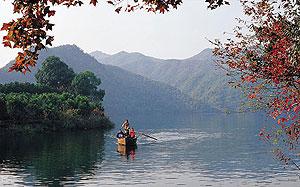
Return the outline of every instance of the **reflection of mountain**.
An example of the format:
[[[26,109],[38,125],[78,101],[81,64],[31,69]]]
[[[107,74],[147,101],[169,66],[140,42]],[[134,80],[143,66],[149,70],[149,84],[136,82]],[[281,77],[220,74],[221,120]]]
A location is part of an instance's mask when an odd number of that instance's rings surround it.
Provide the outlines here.
[[[24,184],[32,186],[37,184],[42,185],[52,185],[57,186],[62,185],[66,182],[70,181],[74,183],[91,175],[95,169],[95,165],[101,163],[102,161],[104,146],[104,133],[100,131],[87,131],[85,132],[65,132],[62,134],[39,134],[29,135],[19,134],[15,136],[11,134],[1,133],[0,138],[0,171],[7,170],[16,171],[17,176],[22,176]]]
[[[97,76],[101,78],[102,82],[101,88],[104,88],[106,92],[106,96],[104,98],[104,107],[110,116],[122,113],[130,114],[135,113],[153,113],[168,112],[168,113],[189,112],[195,110],[205,112],[217,111],[209,106],[201,103],[196,106],[192,106],[193,100],[179,90],[166,84],[150,80],[139,75],[134,74],[115,66],[100,64],[94,58],[89,55],[84,53],[82,50],[75,46],[69,45],[52,48],[42,52],[39,57],[37,68],[33,68],[33,72],[25,75],[0,71],[0,82],[23,81],[34,81],[34,74],[40,66],[42,61],[48,56],[53,55],[60,57],[64,62],[74,69],[75,72],[79,72],[87,70],[94,72]],[[4,69],[8,69],[9,65],[7,65]]]
[[[146,118],[141,118],[138,124],[146,123],[143,130],[141,126],[135,129],[160,139],[156,142],[150,139],[140,138],[138,148],[135,153],[135,160],[118,155],[115,139],[105,135],[105,152],[103,148],[103,134],[99,132],[88,131],[84,132],[42,135],[0,134],[0,185],[7,183],[15,186],[21,185],[48,184],[53,183],[58,186],[57,180],[61,179],[62,183],[69,186],[100,186],[104,185],[125,186],[175,186],[179,185],[194,186],[299,186],[299,180],[297,174],[297,169],[288,167],[283,170],[283,165],[273,159],[269,146],[259,139],[258,135],[260,126],[259,122],[266,124],[274,122],[265,120],[265,114],[260,113],[256,114],[233,114],[229,115],[221,114],[194,114],[166,116],[162,115],[150,121]]]
[[[226,76],[224,71],[218,69],[214,63],[214,58],[211,49],[207,49],[189,59],[179,60],[172,59],[168,60],[164,60],[146,56],[140,53],[132,53],[122,52],[112,55],[108,55],[98,51],[90,53],[101,63],[117,66],[129,71],[143,76],[153,80],[162,82],[177,88],[181,90],[184,93],[190,96],[195,100],[202,102],[208,103],[212,106],[224,109],[236,109],[240,103],[240,95],[239,91],[235,90],[228,85],[229,78]]]

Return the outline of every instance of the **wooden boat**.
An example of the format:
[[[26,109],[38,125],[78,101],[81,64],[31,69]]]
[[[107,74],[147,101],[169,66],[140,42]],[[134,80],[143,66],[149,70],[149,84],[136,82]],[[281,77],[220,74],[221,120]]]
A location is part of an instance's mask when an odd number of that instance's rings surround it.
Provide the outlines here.
[[[135,151],[137,148],[137,146],[126,146],[118,144],[117,147],[117,152],[121,154],[119,155],[126,156],[127,156],[128,159],[130,155],[131,158],[132,157],[133,160],[135,155]]]
[[[137,140],[136,136],[135,138],[125,137],[127,138],[123,137],[125,138],[117,138],[118,142],[118,145],[120,145],[128,147],[137,146]]]

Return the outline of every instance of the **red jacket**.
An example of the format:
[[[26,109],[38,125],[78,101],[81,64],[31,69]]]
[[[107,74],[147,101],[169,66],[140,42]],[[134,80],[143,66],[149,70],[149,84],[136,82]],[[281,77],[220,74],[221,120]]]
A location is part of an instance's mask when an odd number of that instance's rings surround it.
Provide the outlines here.
[[[135,137],[135,132],[136,131],[132,130],[130,132],[130,137],[133,138]]]

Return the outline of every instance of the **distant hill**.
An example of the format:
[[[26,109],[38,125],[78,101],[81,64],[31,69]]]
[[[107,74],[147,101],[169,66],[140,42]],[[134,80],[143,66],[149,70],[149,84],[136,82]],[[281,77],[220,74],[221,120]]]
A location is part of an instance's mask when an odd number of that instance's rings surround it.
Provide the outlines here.
[[[132,73],[115,66],[101,64],[98,61],[88,54],[83,52],[81,49],[74,45],[65,45],[58,47],[52,48],[45,50],[40,53],[39,59],[36,67],[32,68],[32,72],[25,75],[13,72],[8,74],[7,70],[10,65],[10,63],[0,70],[0,83],[16,81],[25,82],[34,82],[35,80],[34,75],[40,66],[42,61],[49,56],[53,55],[57,56],[68,65],[73,68],[75,72],[81,72],[87,70],[94,72],[102,81],[101,88],[105,89],[106,93],[104,100],[104,107],[110,116],[115,116],[119,114],[125,114],[142,113],[146,114],[155,113],[167,113],[190,112],[216,112],[217,110],[206,104],[195,102],[188,96],[182,93],[181,91],[166,84],[148,79],[144,77]]]
[[[199,103],[205,102],[222,110],[230,110],[237,111],[241,102],[241,95],[240,91],[232,88],[228,85],[229,78],[224,71],[217,68],[214,62],[214,58],[211,49],[206,49],[198,54],[190,58],[182,60],[178,60],[174,59],[166,60],[154,58],[138,53],[133,53],[121,52],[114,55],[110,55],[103,59],[97,57],[98,52],[93,52],[93,56],[101,63],[113,65],[117,66],[129,71],[143,76],[153,80],[162,82],[179,89],[184,93],[189,95],[192,99],[201,102]]]
[[[150,64],[155,64],[161,62],[161,59],[153,58],[154,57],[149,57],[137,52],[130,53],[123,51],[120,52],[113,55],[109,55],[101,52],[99,51],[95,51],[89,54],[92,56],[101,63],[105,63],[105,64],[117,66],[121,67],[125,67],[124,68],[128,66],[134,67],[135,64],[138,65],[141,63],[143,63],[143,65]]]
[[[112,56],[110,55],[99,51],[96,51],[92,52],[89,54],[99,60],[102,60],[106,58]]]

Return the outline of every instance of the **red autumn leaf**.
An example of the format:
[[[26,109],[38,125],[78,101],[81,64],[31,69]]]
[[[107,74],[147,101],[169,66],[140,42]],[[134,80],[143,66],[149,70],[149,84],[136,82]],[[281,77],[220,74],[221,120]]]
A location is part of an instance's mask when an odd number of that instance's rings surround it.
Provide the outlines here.
[[[55,25],[50,23],[46,25],[46,30],[52,30],[52,27]]]
[[[121,12],[122,7],[117,7],[119,8],[115,9],[115,13],[116,11],[119,15],[120,10]]]
[[[111,1],[107,1],[107,3],[114,5],[115,4]]]
[[[92,3],[95,7],[97,3],[97,0],[91,0],[90,3],[91,5]]]
[[[54,16],[56,11],[52,10],[48,12],[48,17]]]
[[[44,13],[45,15],[48,14],[49,10],[50,12],[50,6],[48,6],[44,8]]]
[[[7,23],[3,23],[3,25],[1,29],[2,30],[8,30],[11,25],[12,24]]]
[[[283,118],[279,118],[277,122],[279,123],[277,124],[280,124],[288,121],[286,118],[282,117]]]
[[[9,40],[9,37],[7,36],[3,36],[3,40],[6,41],[4,40]]]
[[[300,105],[297,106],[293,108],[295,109],[293,109],[295,113],[299,113],[300,109]]]
[[[48,37],[46,41],[46,45],[48,45],[52,46],[52,42],[54,39],[54,37]]]
[[[8,47],[7,46],[11,48],[12,47],[10,42],[9,41],[5,41],[3,42],[4,46],[4,47]]]
[[[164,14],[166,10],[167,9],[163,6],[159,8],[160,13]]]
[[[253,99],[256,98],[256,94],[254,93],[250,94],[248,96],[249,99]]]
[[[8,72],[11,72],[16,70],[15,66],[11,66],[8,70]]]
[[[277,122],[279,124],[281,124],[281,119],[278,119]]]
[[[293,116],[292,120],[294,120],[298,118],[300,116],[294,115],[296,116]]]

